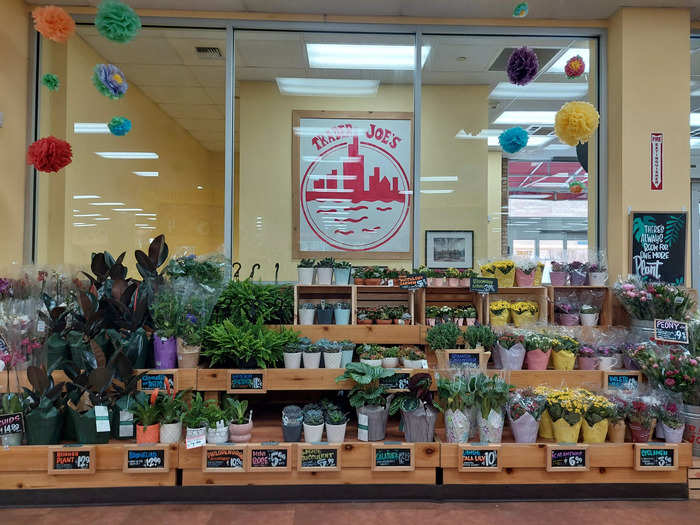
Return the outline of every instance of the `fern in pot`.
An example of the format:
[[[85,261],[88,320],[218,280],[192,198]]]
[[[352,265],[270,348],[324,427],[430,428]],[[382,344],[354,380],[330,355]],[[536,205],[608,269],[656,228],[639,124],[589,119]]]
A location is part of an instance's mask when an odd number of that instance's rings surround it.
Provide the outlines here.
[[[302,356],[304,368],[311,369],[318,369],[320,366],[320,361],[322,352],[320,347],[316,344],[312,344],[307,346],[303,349],[303,356]]]
[[[390,408],[391,416],[401,411],[401,423],[400,427],[404,432],[406,442],[434,442],[434,435],[435,425],[438,413],[430,388],[432,384],[432,378],[430,374],[422,372],[414,375],[410,378],[408,386],[408,393],[400,394],[393,398]]]
[[[317,443],[322,441],[324,426],[324,419],[322,410],[316,409],[311,409],[304,412],[303,417],[304,439],[305,443]]]
[[[344,442],[348,418],[346,414],[340,410],[336,409],[334,410],[330,410],[326,413],[325,418],[327,437],[328,443],[340,443]]]
[[[298,278],[298,284],[303,285],[309,285],[313,284],[315,270],[314,267],[315,263],[315,259],[301,259],[297,266]]]
[[[242,443],[250,441],[252,434],[253,425],[252,416],[252,410],[248,410],[248,401],[235,398],[226,398],[224,401],[224,407],[225,419],[229,421],[229,433],[230,441],[234,443]]]

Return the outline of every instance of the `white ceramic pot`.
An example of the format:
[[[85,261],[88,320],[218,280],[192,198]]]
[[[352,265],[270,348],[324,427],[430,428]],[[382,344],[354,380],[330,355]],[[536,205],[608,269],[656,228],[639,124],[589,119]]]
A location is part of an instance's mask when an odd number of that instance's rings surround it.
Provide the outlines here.
[[[341,368],[342,354],[341,352],[323,352],[324,363],[324,367],[331,369],[337,369]]]
[[[290,353],[286,352],[283,354],[284,358],[284,362],[285,368],[290,369],[299,369],[301,366],[302,352]]]
[[[589,272],[589,280],[590,286],[606,286],[608,276],[607,272]]]
[[[340,443],[344,442],[345,435],[346,431],[347,423],[339,425],[333,425],[326,423],[327,439],[329,443]]]
[[[164,424],[160,424],[160,443],[176,443],[180,441],[182,432],[182,422],[176,422],[178,423]]]
[[[580,314],[581,326],[597,326],[599,318],[599,313],[590,314],[590,313],[586,314],[582,313]]]
[[[411,360],[403,358],[403,367],[409,369],[418,369],[423,368],[423,360]]]
[[[304,368],[313,369],[318,369],[320,365],[321,352],[316,352],[312,353],[304,352],[302,356]]]
[[[317,443],[322,441],[323,432],[324,428],[324,424],[318,425],[309,425],[305,423],[303,424],[304,432],[304,441],[307,443]]]
[[[620,361],[617,356],[612,356],[608,357],[599,357],[599,370],[611,370],[619,368]]]
[[[399,366],[399,358],[397,357],[384,357],[386,358],[382,358],[382,362],[381,364],[383,368],[398,368]]]
[[[372,360],[374,359],[360,359],[360,362],[368,365],[377,367],[382,365],[382,360],[380,359]]]
[[[330,285],[332,282],[333,272],[333,268],[316,268],[316,272],[317,284],[322,285]]]
[[[314,325],[314,319],[316,311],[315,309],[306,309],[300,308],[298,312],[299,324],[304,325]]]
[[[297,268],[298,272],[298,284],[303,285],[309,285],[313,284],[314,273],[315,269],[313,268]]]
[[[229,436],[228,425],[223,425],[225,426],[214,428],[208,427],[207,430],[206,439],[207,443],[216,444],[222,444],[228,442]]]

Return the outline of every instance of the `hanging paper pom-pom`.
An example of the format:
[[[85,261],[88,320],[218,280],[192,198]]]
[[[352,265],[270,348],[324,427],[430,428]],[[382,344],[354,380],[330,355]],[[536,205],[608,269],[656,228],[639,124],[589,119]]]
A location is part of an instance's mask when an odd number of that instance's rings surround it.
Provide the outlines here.
[[[57,172],[70,164],[72,160],[72,150],[69,143],[53,136],[49,136],[38,140],[29,146],[27,154],[27,163],[34,166],[39,172]]]
[[[42,84],[46,87],[51,91],[58,91],[60,84],[59,78],[55,74],[47,73],[42,76],[42,81],[41,79]]]
[[[124,96],[128,88],[127,82],[123,73],[118,67],[111,64],[99,64],[94,67],[93,83],[100,93],[112,99],[119,99]]]
[[[95,21],[95,25],[99,33],[107,39],[115,42],[124,43],[129,42],[141,29],[141,22],[139,17],[131,7],[117,0],[103,0],[99,6]]]
[[[534,79],[539,69],[537,54],[526,46],[514,50],[507,63],[507,74],[509,79],[513,84],[520,85],[525,85]]]
[[[524,148],[527,145],[529,137],[527,131],[520,127],[514,127],[505,131],[499,135],[498,140],[504,152],[512,154],[517,152]]]
[[[580,194],[585,190],[585,186],[582,182],[578,181],[572,181],[569,185],[569,191],[574,194]]]
[[[585,63],[583,59],[579,54],[570,58],[567,62],[565,66],[565,72],[568,78],[573,79],[581,76],[585,71]]]
[[[65,43],[75,31],[75,23],[71,16],[62,8],[55,6],[36,7],[32,12],[35,30],[46,38],[59,43]]]
[[[557,136],[562,142],[571,146],[575,146],[579,143],[586,143],[597,129],[599,122],[599,114],[593,105],[589,103],[580,101],[574,101],[566,104],[557,112],[555,119],[555,124],[554,128]]]
[[[522,2],[517,5],[516,6],[513,11],[513,17],[518,18],[523,18],[527,16],[529,11],[527,2]]]
[[[130,120],[124,117],[113,117],[108,124],[108,127],[111,133],[116,136],[123,136],[127,134],[131,129],[132,125]]]

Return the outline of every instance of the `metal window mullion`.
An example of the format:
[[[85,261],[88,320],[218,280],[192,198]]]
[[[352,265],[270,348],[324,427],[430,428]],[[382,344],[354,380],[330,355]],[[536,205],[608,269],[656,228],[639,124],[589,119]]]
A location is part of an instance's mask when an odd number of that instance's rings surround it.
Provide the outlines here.
[[[235,75],[234,32],[232,25],[228,25],[226,29],[227,44],[226,49],[226,103],[225,110],[226,114],[225,131],[225,207],[224,230],[224,253],[227,258],[233,259],[234,230],[233,225],[233,214],[235,194],[234,185],[234,155],[235,139],[234,135],[235,129],[234,123],[235,115]]]
[[[414,145],[413,166],[413,267],[417,269],[420,265],[420,241],[421,237],[420,208],[420,183],[421,161],[421,122],[422,66],[422,33],[419,31],[415,33],[414,65],[413,100],[413,110],[414,114],[413,123],[413,141]]]

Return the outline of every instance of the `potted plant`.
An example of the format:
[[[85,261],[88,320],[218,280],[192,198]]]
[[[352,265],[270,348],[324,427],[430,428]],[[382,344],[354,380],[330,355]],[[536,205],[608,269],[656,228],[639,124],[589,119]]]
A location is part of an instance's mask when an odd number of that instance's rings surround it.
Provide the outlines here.
[[[212,444],[220,444],[228,442],[229,436],[228,421],[226,420],[227,414],[218,405],[215,400],[209,400],[204,407],[204,415],[207,424],[206,437],[206,442]]]
[[[341,349],[342,351],[342,345],[337,342],[332,342],[321,339],[318,343],[321,348],[323,353],[324,367],[326,368],[337,369],[341,368],[342,356]]]
[[[350,262],[346,261],[335,261],[333,269],[333,276],[335,285],[345,285],[349,284],[350,275],[352,266]]]
[[[313,284],[315,271],[314,267],[316,262],[315,259],[309,258],[302,258],[297,266],[298,278],[298,284],[303,285],[309,285]]]
[[[170,389],[169,385],[166,381],[167,389],[165,394],[162,393],[158,400],[161,410],[159,439],[160,443],[176,443],[180,441],[182,435],[183,417],[188,408],[183,398],[189,394],[189,390],[183,390],[176,393]]]
[[[316,311],[317,317],[317,324],[324,325],[328,325],[333,324],[333,312],[334,310],[332,304],[327,304],[325,300],[321,300],[321,301]]]
[[[428,281],[428,286],[433,287],[444,287],[446,284],[446,279],[444,273],[437,270],[429,270]]]
[[[348,363],[352,362],[355,349],[355,343],[349,340],[344,340],[340,342],[341,350],[341,363],[340,367],[345,368]]]
[[[410,369],[418,369],[423,368],[423,364],[425,360],[425,353],[421,350],[414,346],[410,346],[402,349],[401,353],[402,367]]]
[[[662,405],[660,418],[661,420],[661,425],[663,429],[664,439],[666,443],[680,443],[683,439],[683,435],[685,427],[685,422],[677,404],[672,402]]]
[[[460,271],[454,268],[448,268],[445,273],[446,278],[448,287],[458,287],[459,285]]]
[[[311,410],[304,411],[303,417],[304,439],[305,443],[317,443],[322,441],[324,426],[324,421],[323,412],[320,410],[311,409]]]
[[[578,368],[582,370],[596,370],[598,367],[598,363],[599,359],[596,355],[596,351],[592,348],[584,345],[582,345],[579,352],[578,359]]]
[[[335,260],[331,257],[327,257],[317,261],[315,265],[316,269],[316,277],[318,285],[331,285],[333,276],[333,269],[335,265]]]
[[[526,351],[524,342],[526,338],[521,335],[505,334],[498,337],[496,345],[494,349],[494,357],[498,355],[500,360],[497,367],[506,370],[521,370],[525,359]]]
[[[608,271],[607,266],[604,261],[599,260],[598,262],[590,264],[588,271],[588,278],[590,286],[598,286],[602,287],[606,286],[608,277]]]
[[[553,365],[555,370],[573,370],[575,365],[577,355],[581,345],[577,340],[569,336],[563,335],[557,335],[553,337],[552,351],[553,349],[552,359]]]
[[[471,414],[475,401],[474,391],[469,391],[468,386],[470,380],[460,376],[456,376],[451,379],[443,377],[438,377],[437,387],[438,395],[441,403],[440,406],[444,413],[446,436],[448,442],[453,443],[465,443],[469,441],[471,431],[472,421]]]
[[[97,407],[105,407],[107,411],[107,416],[111,422],[113,415],[113,411],[111,390],[114,373],[113,368],[99,367],[89,371],[76,372],[72,367],[67,367],[63,369],[71,381],[65,385],[67,401],[66,411],[70,420],[70,425],[65,425],[66,429],[74,433],[71,437],[80,443],[87,444],[106,444],[110,437],[110,430],[98,430],[97,419]]]
[[[499,288],[506,288],[513,287],[515,279],[515,263],[511,260],[499,260],[492,263],[495,278],[497,278]]]
[[[606,345],[601,345],[596,348],[596,354],[598,358],[598,370],[612,370],[620,367],[622,360],[622,355],[617,347]]]
[[[534,286],[535,276],[537,264],[534,260],[525,260],[518,262],[516,267],[515,280],[516,287],[530,287]]]
[[[507,301],[501,300],[497,300],[489,304],[490,324],[493,327],[505,327],[510,321],[511,312],[510,307],[510,303]]]
[[[373,319],[371,315],[370,309],[366,308],[358,308],[357,315],[357,321],[358,325],[370,325],[374,323]]]
[[[600,308],[594,305],[584,304],[581,308],[580,313],[580,317],[581,325],[586,326],[598,326]]]
[[[344,442],[348,419],[347,415],[340,410],[334,409],[326,412],[325,421],[328,443],[340,443]]]
[[[24,413],[24,397],[20,394],[11,392],[0,395],[0,416],[20,413]],[[21,430],[17,432],[11,432],[0,435],[0,445],[4,447],[15,446],[21,446],[24,434]]]
[[[312,344],[303,348],[303,352],[302,357],[304,368],[311,369],[318,369],[320,366],[321,352],[322,354],[321,348],[316,344]]]
[[[427,373],[418,373],[411,376],[408,385],[408,393],[396,395],[393,399],[389,408],[391,416],[401,411],[401,426],[404,432],[406,442],[434,442],[434,435],[435,425],[438,413],[430,388],[432,384],[432,376]]]
[[[30,366],[27,370],[27,376],[32,388],[24,388],[24,412],[26,440],[28,445],[43,445],[56,444],[60,441],[63,418],[64,401],[63,394],[64,382],[55,384],[52,376],[42,367]]]
[[[384,368],[399,368],[399,357],[400,349],[396,346],[392,347],[387,347],[382,350],[382,359],[381,366]]]
[[[579,306],[576,304],[562,301],[560,302],[555,302],[555,312],[557,323],[563,326],[578,326],[580,323]]]
[[[355,285],[364,285],[365,283],[365,279],[367,272],[367,267],[359,267],[357,268],[356,268],[353,274],[354,281],[353,281]]]
[[[364,284],[368,286],[376,286],[380,285],[383,277],[383,272],[377,267],[367,267],[365,273]]]
[[[632,437],[632,441],[636,443],[645,443],[649,441],[653,422],[653,414],[650,405],[644,402],[640,397],[631,402],[628,415],[628,422]]]
[[[383,353],[383,348],[377,345],[372,345],[366,344],[361,347],[360,354],[360,362],[369,366],[381,367],[382,363]]]
[[[525,362],[529,370],[546,370],[548,365],[552,349],[552,339],[542,334],[531,333],[525,336],[524,342],[526,350]]]
[[[547,403],[547,410],[552,422],[553,433],[555,441],[562,443],[574,443],[578,442],[584,411],[584,395],[578,390],[563,389],[555,392],[548,396]]]
[[[379,366],[372,366],[362,363],[349,363],[345,370],[344,374],[336,378],[336,382],[348,380],[353,380],[353,387],[349,395],[350,405],[357,410],[358,420],[358,439],[362,441],[379,441],[385,438],[389,407],[394,395],[387,395],[386,389],[381,383],[381,379],[393,376],[395,372],[390,369],[385,369]]]
[[[509,389],[512,387],[497,375],[491,378],[483,374],[479,374],[476,378],[476,383],[475,396],[478,408],[477,417],[480,441],[483,443],[501,443],[502,435],[504,420],[504,416],[503,412],[508,400]]]
[[[478,275],[471,269],[467,269],[460,272],[459,280],[458,285],[459,287],[470,288],[470,281],[471,277],[474,277]]]
[[[428,329],[426,340],[431,349],[435,352],[438,362],[439,368],[444,369],[449,368],[449,364],[445,350],[457,348],[457,341],[461,338],[462,334],[461,330],[453,322],[447,322]]]
[[[344,302],[337,302],[334,306],[333,314],[335,319],[335,324],[340,325],[346,325],[350,324],[350,303]]]
[[[546,408],[546,396],[536,393],[532,387],[525,387],[516,390],[511,394],[508,401],[507,410],[509,422],[513,432],[514,438],[516,443],[535,443],[536,441],[541,418],[543,413]]]
[[[410,325],[412,321],[412,314],[408,312],[408,310],[406,306],[402,306],[400,310],[401,312],[400,317],[394,321],[396,324],[403,325]]]
[[[476,308],[470,304],[464,306],[465,318],[464,322],[467,326],[471,326],[475,325],[478,317]]]
[[[284,351],[284,364],[286,369],[297,369],[301,368],[302,349],[299,343],[294,343],[294,342],[285,346]]]
[[[403,311],[401,306],[388,306],[386,307],[388,315],[392,322],[392,324],[398,324],[398,321],[401,317]]]
[[[528,326],[534,324],[537,320],[539,313],[539,304],[534,301],[517,301],[510,304],[511,316],[515,327],[519,328]]]
[[[282,415],[282,424],[283,438],[285,442],[299,442],[301,438],[303,418],[303,413],[301,408],[296,405],[288,405],[283,408]]]
[[[459,326],[464,326],[465,322],[466,312],[464,308],[460,307],[457,307],[452,310],[452,322]]]
[[[608,434],[609,420],[615,409],[613,403],[603,396],[595,395],[588,395],[584,402],[585,411],[583,418],[582,431],[584,443],[604,443]]]
[[[205,437],[208,424],[205,412],[205,408],[210,404],[215,403],[214,400],[205,401],[200,392],[196,392],[192,397],[189,408],[185,412],[182,420],[186,430],[186,438],[193,438],[199,436]]]
[[[440,315],[440,307],[431,305],[427,305],[426,308],[426,322],[428,326],[434,327],[436,324],[436,320]]]
[[[383,306],[378,308],[378,315],[376,319],[376,324],[380,325],[384,325],[393,324],[393,321],[390,316],[391,307],[387,306]]]
[[[154,296],[150,309],[154,332],[153,336],[155,369],[172,369],[177,367],[177,345],[176,338],[183,316],[183,306],[177,295],[173,286],[168,285],[160,287]]]
[[[299,324],[304,325],[314,325],[314,318],[316,314],[316,304],[312,303],[305,302],[300,304],[298,313],[299,317]]]
[[[158,400],[159,389],[155,389],[144,402],[136,402],[131,409],[136,423],[136,442],[139,444],[152,444],[159,443],[160,439],[160,421],[162,413],[162,407]]]
[[[628,414],[628,403],[613,392],[611,392],[606,394],[606,398],[612,403],[612,409],[609,417],[608,432],[607,437],[610,442],[617,443],[625,443],[626,423],[625,421]]]
[[[586,285],[588,276],[588,264],[584,262],[578,261],[574,261],[569,263],[567,268],[569,276],[569,281],[571,286],[582,286]]]
[[[568,277],[567,268],[567,264],[555,261],[551,261],[550,281],[552,286],[566,286]]]
[[[470,349],[479,349],[487,351],[491,351],[497,342],[497,336],[489,326],[483,325],[476,325],[472,326],[468,326],[463,335],[463,339]]]
[[[248,410],[248,401],[229,397],[224,400],[224,407],[225,419],[230,421],[228,428],[229,437],[231,442],[236,443],[244,443],[250,441],[252,434],[253,425],[252,416],[252,410]]]

